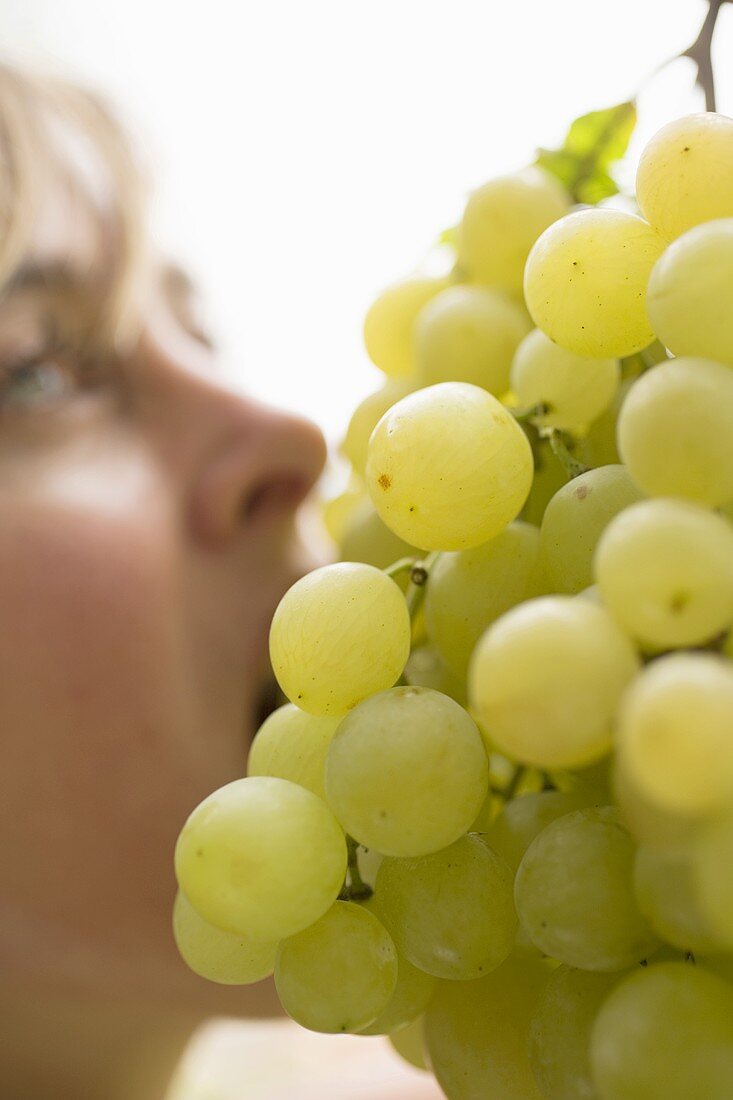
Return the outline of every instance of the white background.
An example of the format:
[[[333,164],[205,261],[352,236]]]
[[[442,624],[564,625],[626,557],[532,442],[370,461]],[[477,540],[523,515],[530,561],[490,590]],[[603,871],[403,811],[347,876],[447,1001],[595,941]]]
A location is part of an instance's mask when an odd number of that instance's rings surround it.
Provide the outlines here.
[[[692,41],[704,11],[702,0],[264,0],[190,2],[166,0],[0,0],[0,40],[9,59],[30,59],[92,83],[112,95],[141,142],[158,182],[153,224],[163,245],[191,268],[203,288],[226,361],[238,383],[260,396],[308,413],[336,440],[356,400],[379,382],[361,347],[361,317],[377,289],[423,263],[439,231],[457,221],[467,191],[491,176],[530,161],[537,146],[557,144],[573,116],[629,98],[658,65]],[[668,118],[701,107],[701,97],[692,91],[692,65],[683,60],[644,87],[640,139]],[[733,8],[725,7],[718,28],[719,107],[733,109]]]

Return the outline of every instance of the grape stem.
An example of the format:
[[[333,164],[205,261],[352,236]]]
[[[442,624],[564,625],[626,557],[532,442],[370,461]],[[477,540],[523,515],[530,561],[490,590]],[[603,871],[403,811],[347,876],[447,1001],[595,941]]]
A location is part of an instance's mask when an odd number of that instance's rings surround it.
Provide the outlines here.
[[[412,567],[410,575],[410,581],[405,596],[410,616],[413,620],[424,600],[426,588],[432,568],[440,556],[440,552],[432,552],[421,561],[415,562]]]
[[[405,557],[393,563],[384,570],[385,574],[393,579],[404,573],[411,572],[417,563],[417,559],[412,557]]]
[[[526,767],[520,765],[516,767],[512,776],[505,787],[502,792],[502,796],[505,802],[508,802],[514,798],[517,792],[519,786],[527,771]]]
[[[589,468],[574,458],[569,449],[566,440],[566,435],[558,429],[552,428],[543,433],[544,437],[548,439],[551,449],[562,465],[567,475],[569,480],[587,472]]]
[[[718,16],[721,8],[728,0],[708,0],[708,8],[700,31],[694,42],[678,56],[682,58],[689,58],[694,62],[697,68],[696,83],[703,91],[705,98],[706,111],[716,112],[716,99],[714,75],[711,52],[713,39]]]
[[[518,423],[523,423],[532,422],[536,419],[545,415],[550,411],[548,405],[544,403],[540,403],[533,406],[522,408],[511,408],[508,410]]]
[[[347,849],[347,878],[339,895],[339,900],[366,900],[372,895],[373,891],[371,886],[363,881],[359,871],[357,850],[359,846],[357,841],[347,835],[346,839]]]

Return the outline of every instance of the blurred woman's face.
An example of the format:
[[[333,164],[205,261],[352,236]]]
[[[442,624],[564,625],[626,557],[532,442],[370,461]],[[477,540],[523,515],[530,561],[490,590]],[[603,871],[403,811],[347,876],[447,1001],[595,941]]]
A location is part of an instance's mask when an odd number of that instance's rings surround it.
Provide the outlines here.
[[[126,357],[84,361],[78,336],[94,309],[96,275],[82,249],[79,225],[67,218],[40,247],[3,293],[0,305],[0,717],[4,748],[0,830],[4,843],[0,968],[7,988],[63,989],[222,1012],[247,1008],[243,992],[212,987],[189,973],[175,952],[169,925],[173,898],[172,853],[177,832],[194,805],[213,789],[241,775],[267,679],[266,641],[269,618],[283,590],[304,568],[293,525],[294,511],[320,472],[324,456],[323,439],[313,426],[245,399],[220,384],[215,357],[189,322],[180,289],[162,273],[145,306],[141,339]]]

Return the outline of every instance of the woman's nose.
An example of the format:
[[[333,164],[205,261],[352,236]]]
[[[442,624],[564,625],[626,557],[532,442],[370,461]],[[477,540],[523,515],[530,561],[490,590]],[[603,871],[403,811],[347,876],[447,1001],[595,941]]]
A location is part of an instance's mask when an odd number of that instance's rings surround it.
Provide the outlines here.
[[[211,352],[183,334],[164,312],[153,314],[155,321],[143,335],[136,363],[140,412],[158,450],[183,490],[185,519],[191,536],[198,542],[214,546],[290,517],[320,476],[327,454],[322,432],[311,422],[260,403],[234,390],[217,372]]]
[[[195,538],[208,546],[220,545],[247,531],[261,530],[269,524],[290,516],[313,487],[322,470],[326,455],[325,441],[319,429],[309,421],[233,394],[219,439],[213,439],[194,479],[189,496],[191,531]]]

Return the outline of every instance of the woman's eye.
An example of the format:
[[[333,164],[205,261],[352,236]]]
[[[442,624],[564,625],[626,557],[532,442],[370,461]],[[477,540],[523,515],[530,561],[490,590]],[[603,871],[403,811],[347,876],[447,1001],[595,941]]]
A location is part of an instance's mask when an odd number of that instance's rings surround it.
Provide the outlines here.
[[[0,370],[0,406],[14,408],[30,408],[60,402],[74,395],[80,389],[80,380],[70,366],[52,356],[13,365]]]
[[[49,406],[60,405],[84,392],[103,386],[108,380],[109,371],[105,364],[85,361],[84,356],[51,351],[19,362],[0,366],[0,411],[24,411]]]

